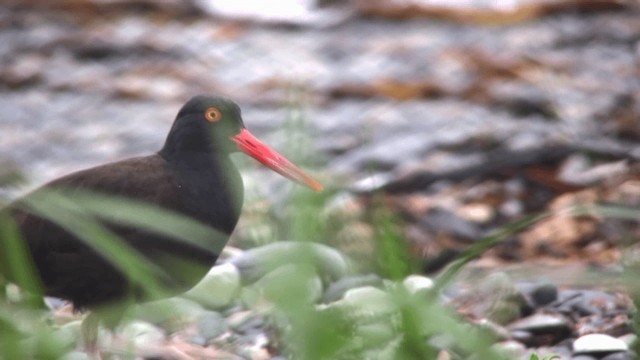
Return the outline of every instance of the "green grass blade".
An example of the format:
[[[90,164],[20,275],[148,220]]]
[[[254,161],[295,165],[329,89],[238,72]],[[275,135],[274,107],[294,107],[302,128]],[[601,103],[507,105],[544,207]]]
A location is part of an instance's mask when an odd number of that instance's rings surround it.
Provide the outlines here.
[[[16,282],[28,289],[35,295],[42,295],[42,285],[26,244],[22,239],[15,221],[10,217],[8,213],[4,211],[0,213],[0,237],[1,251],[0,258],[2,262],[0,265],[1,273],[10,274],[11,280]]]
[[[544,214],[526,216],[519,220],[506,225],[499,229],[493,234],[485,237],[479,240],[468,248],[453,262],[447,266],[434,282],[433,290],[437,293],[450,284],[457,274],[467,263],[476,258],[489,249],[495,246],[507,238],[541,220],[549,216],[549,213],[542,213]]]
[[[65,196],[72,200],[86,211],[101,219],[121,225],[131,226],[192,244],[211,251],[219,253],[226,244],[229,235],[221,232],[200,222],[182,214],[139,201],[126,198],[88,191],[74,190],[73,193],[61,189],[60,195]]]
[[[159,268],[149,261],[103,225],[72,200],[55,192],[48,192],[22,199],[20,204],[28,211],[36,215],[51,221],[83,241],[101,254],[109,261],[126,274],[133,282],[141,287],[152,296],[160,296],[163,292],[156,280],[155,274],[162,274],[164,270]]]

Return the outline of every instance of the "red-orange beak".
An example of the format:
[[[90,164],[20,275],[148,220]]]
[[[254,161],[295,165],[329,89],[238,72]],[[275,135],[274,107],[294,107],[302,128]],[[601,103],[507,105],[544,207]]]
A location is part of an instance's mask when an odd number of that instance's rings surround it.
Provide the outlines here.
[[[284,176],[292,180],[304,185],[317,192],[323,191],[323,185],[305,173],[290,161],[267,145],[262,142],[253,135],[244,127],[239,134],[230,138],[237,144],[239,150],[254,158],[266,166]]]

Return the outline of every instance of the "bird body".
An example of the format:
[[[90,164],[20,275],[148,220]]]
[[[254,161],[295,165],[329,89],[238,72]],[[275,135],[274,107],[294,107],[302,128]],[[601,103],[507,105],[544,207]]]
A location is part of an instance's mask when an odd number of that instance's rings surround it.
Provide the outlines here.
[[[88,191],[126,198],[147,203],[191,217],[219,231],[223,237],[216,239],[219,246],[215,249],[207,249],[130,227],[110,225],[110,229],[134,249],[162,268],[167,268],[169,257],[176,261],[181,259],[200,268],[198,273],[178,278],[186,269],[178,267],[172,275],[177,279],[166,279],[167,285],[173,284],[171,293],[183,291],[193,286],[215,262],[221,249],[237,223],[242,202],[242,188],[238,187],[233,191],[221,191],[222,186],[227,188],[232,179],[241,179],[235,167],[227,167],[230,172],[223,175],[209,171],[199,171],[205,164],[211,166],[215,159],[190,160],[186,163],[172,164],[159,155],[151,155],[108,164],[64,176],[45,185],[42,189],[72,189],[66,193],[73,200],[73,190]],[[139,289],[133,290],[127,278],[100,253],[53,222],[20,209],[14,211],[14,217],[29,250],[46,294],[70,300],[76,309],[84,309],[120,300],[129,293],[142,294]],[[213,187],[201,187],[198,183],[208,184]],[[140,172],[146,176],[129,176]],[[146,296],[138,295],[140,301]]]
[[[208,249],[137,228],[110,223],[103,224],[152,263],[165,270],[171,277],[159,279],[173,293],[184,291],[196,284],[214,264],[238,221],[243,201],[243,188],[240,174],[229,158],[229,154],[239,150],[248,154],[274,170],[317,191],[321,191],[322,186],[283,157],[252,136],[244,126],[238,106],[230,100],[220,97],[197,96],[188,101],[179,112],[162,149],[153,155],[128,159],[73,173],[47,183],[41,190],[64,188],[72,200],[75,190],[97,192],[143,202],[185,215],[216,229],[220,234],[213,247]],[[46,295],[67,299],[78,309],[90,309],[130,298],[136,301],[148,300],[145,294],[133,285],[125,274],[99,252],[58,225],[19,207],[11,207],[11,212],[25,242]],[[11,272],[3,269],[5,276],[12,280]]]

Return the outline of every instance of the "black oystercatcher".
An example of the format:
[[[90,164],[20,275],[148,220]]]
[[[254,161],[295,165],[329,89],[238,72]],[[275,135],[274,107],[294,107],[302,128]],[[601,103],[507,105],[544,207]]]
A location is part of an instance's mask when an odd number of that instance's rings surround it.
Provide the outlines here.
[[[188,243],[171,239],[139,229],[108,224],[109,228],[153,263],[171,275],[171,279],[160,280],[175,292],[184,291],[196,284],[214,264],[221,249],[236,226],[243,201],[243,187],[240,175],[228,155],[239,150],[253,157],[273,170],[316,191],[322,191],[322,185],[275,151],[255,138],[244,126],[239,106],[224,97],[196,96],[188,101],[179,111],[162,149],[154,155],[129,159],[96,167],[64,176],[45,185],[43,189],[59,188],[89,190],[138,200],[189,216],[218,230],[222,234],[215,249],[206,250]],[[117,268],[96,251],[54,223],[19,209],[12,209],[13,216],[27,245],[45,294],[71,301],[75,309],[93,309],[95,313],[111,304],[151,300]],[[115,323],[97,314],[87,327],[90,348],[95,340],[96,320],[100,319],[114,327],[120,317],[115,315]],[[0,268],[9,280],[16,280],[0,262]],[[180,267],[172,268],[177,264],[188,265],[188,271]]]

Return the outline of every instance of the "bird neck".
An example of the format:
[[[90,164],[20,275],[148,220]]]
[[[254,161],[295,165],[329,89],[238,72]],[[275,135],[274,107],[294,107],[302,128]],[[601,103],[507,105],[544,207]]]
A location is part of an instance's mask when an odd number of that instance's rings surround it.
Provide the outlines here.
[[[235,151],[236,151],[235,144],[229,139],[229,135],[225,135],[226,131],[220,131],[219,127],[216,132],[204,120],[197,118],[183,117],[185,118],[175,120],[162,148],[159,154],[165,158],[170,158],[183,153],[204,153],[209,154],[218,153],[224,156]]]
[[[191,216],[229,235],[234,229],[240,214],[243,202],[244,190],[241,175],[227,154],[221,154],[215,151],[210,153],[184,151],[172,152],[167,158],[162,151],[158,154],[164,158],[178,181],[180,195],[184,202],[190,204],[190,208],[186,210],[187,215]]]
[[[206,132],[205,132],[193,127],[174,128],[169,133],[163,147],[159,153],[162,157],[168,160],[175,157],[180,157],[182,153],[200,153],[209,154],[214,151],[211,140]]]

